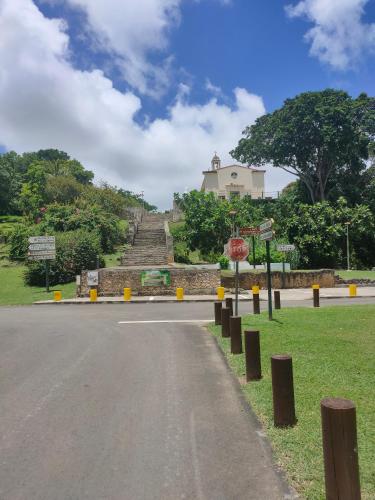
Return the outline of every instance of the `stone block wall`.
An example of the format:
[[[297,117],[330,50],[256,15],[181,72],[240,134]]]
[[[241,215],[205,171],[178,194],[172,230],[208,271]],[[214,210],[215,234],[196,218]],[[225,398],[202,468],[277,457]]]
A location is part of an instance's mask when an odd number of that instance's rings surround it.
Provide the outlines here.
[[[318,284],[323,288],[331,288],[335,287],[335,270],[318,270],[316,271],[294,271],[285,273],[285,279],[284,288],[309,288],[314,284]],[[247,273],[240,273],[239,287],[243,289],[249,290],[256,285],[262,288],[267,288],[267,272],[257,273],[245,272]],[[278,289],[283,288],[283,272],[272,272],[272,287]],[[228,289],[231,289],[235,287],[235,279],[233,275],[229,277],[222,277],[222,286]]]
[[[154,287],[146,286],[142,287],[141,280],[142,269],[116,268],[99,269],[99,284],[97,288],[99,296],[123,296],[123,288],[130,287],[134,295],[175,295],[176,288],[180,287],[184,288],[185,294],[193,295],[198,294],[215,294],[218,286],[220,286],[220,271],[215,269],[204,269],[172,268],[164,267],[170,272],[171,280],[170,286],[160,286]],[[87,271],[83,271],[81,277],[81,285],[77,296],[86,297],[89,295],[89,288],[87,284]]]

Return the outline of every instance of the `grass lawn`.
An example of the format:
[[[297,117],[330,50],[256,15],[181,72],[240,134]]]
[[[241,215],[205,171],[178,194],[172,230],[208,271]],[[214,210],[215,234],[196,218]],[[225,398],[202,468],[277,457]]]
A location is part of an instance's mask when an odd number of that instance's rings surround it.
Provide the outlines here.
[[[375,280],[375,271],[365,270],[349,270],[351,271],[343,270],[340,270],[336,271],[337,276],[338,275],[343,279],[347,280],[354,279],[360,279],[364,278],[371,279]]]
[[[120,265],[120,260],[119,260],[122,255],[124,255],[124,248],[122,247],[118,249],[116,249],[115,253],[111,254],[104,255],[104,258],[106,267],[116,267]]]
[[[243,329],[259,329],[261,333],[262,364],[263,376],[261,381],[244,384],[243,389],[247,398],[263,425],[272,443],[277,461],[286,472],[289,481],[303,497],[309,500],[325,499],[321,434],[320,400],[325,397],[341,397],[353,400],[357,407],[357,417],[362,499],[375,499],[375,474],[374,461],[375,439],[375,400],[374,396],[375,378],[375,306],[340,306],[320,309],[299,308],[276,311],[272,322],[268,321],[266,314],[243,317]],[[298,423],[294,428],[280,429],[273,428],[272,395],[270,372],[270,355],[283,353],[291,354],[293,358],[296,410]],[[230,366],[239,378],[245,374],[244,355],[231,356],[229,340],[221,338],[221,327],[211,326],[212,331],[226,355]]]
[[[75,296],[75,291],[76,287],[75,283],[71,283],[63,285],[50,286],[51,293],[46,293],[45,288],[39,287],[33,287],[25,286],[22,277],[26,266],[18,265],[12,265],[8,267],[4,266],[0,267],[0,305],[20,305],[31,304],[36,301],[53,299],[53,290],[62,290],[63,298],[71,298]]]

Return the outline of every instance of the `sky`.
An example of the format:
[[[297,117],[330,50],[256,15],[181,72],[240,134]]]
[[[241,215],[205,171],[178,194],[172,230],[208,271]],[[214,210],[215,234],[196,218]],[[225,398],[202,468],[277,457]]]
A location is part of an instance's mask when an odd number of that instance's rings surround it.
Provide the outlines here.
[[[229,153],[237,144],[245,127],[252,124],[261,115],[281,107],[285,99],[306,91],[319,90],[327,87],[344,89],[355,98],[361,91],[375,95],[375,0],[20,0],[0,0],[0,152],[14,150],[20,153],[45,148],[57,148],[65,151],[95,173],[96,182],[105,181],[138,193],[144,191],[147,200],[162,209],[171,208],[173,193],[201,187],[202,171],[209,168],[212,155],[217,151],[224,165],[233,163]],[[280,169],[269,167],[266,174],[266,191],[279,191],[294,178]]]

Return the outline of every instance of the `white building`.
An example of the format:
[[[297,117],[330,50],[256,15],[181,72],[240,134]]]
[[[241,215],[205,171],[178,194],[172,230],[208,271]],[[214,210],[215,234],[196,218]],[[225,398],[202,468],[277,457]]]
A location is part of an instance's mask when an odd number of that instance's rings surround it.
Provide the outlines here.
[[[211,162],[211,169],[203,172],[204,178],[201,190],[205,192],[213,192],[221,199],[229,199],[235,196],[243,197],[247,195],[255,199],[264,198],[265,188],[264,180],[265,170],[261,170],[236,164],[221,167],[221,161],[216,152]]]

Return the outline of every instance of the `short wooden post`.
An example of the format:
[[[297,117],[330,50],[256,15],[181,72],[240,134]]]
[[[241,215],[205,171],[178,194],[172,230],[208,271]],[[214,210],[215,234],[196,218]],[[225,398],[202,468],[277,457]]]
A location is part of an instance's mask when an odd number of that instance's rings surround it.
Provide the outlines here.
[[[312,286],[313,290],[313,306],[316,307],[320,307],[320,286],[318,285],[314,285]]]
[[[349,400],[337,398],[326,398],[321,401],[322,433],[325,475],[326,499],[343,500],[361,500],[357,443],[356,410],[354,403]]]
[[[222,307],[221,312],[222,337],[225,338],[229,338],[230,336],[230,309],[227,307]]]
[[[275,310],[277,310],[281,309],[281,305],[280,292],[275,290],[274,293],[274,302]]]
[[[273,355],[271,359],[272,385],[273,393],[274,425],[277,427],[286,427],[295,425],[296,421],[294,395],[292,357],[288,355]]]
[[[241,316],[230,316],[230,326],[231,348],[231,354],[242,354],[242,339],[241,320]]]
[[[225,299],[226,307],[230,309],[230,316],[233,316],[233,298],[229,297],[228,297]]]
[[[259,331],[245,331],[244,334],[245,351],[246,369],[246,381],[248,382],[252,380],[260,380],[262,376],[261,373],[261,363],[260,346]]]
[[[215,325],[221,325],[221,318],[222,302],[220,301],[216,301],[214,304],[215,323]]]
[[[260,307],[259,292],[259,288],[258,291],[254,291],[254,286],[253,288],[253,313],[256,314],[260,314]]]

